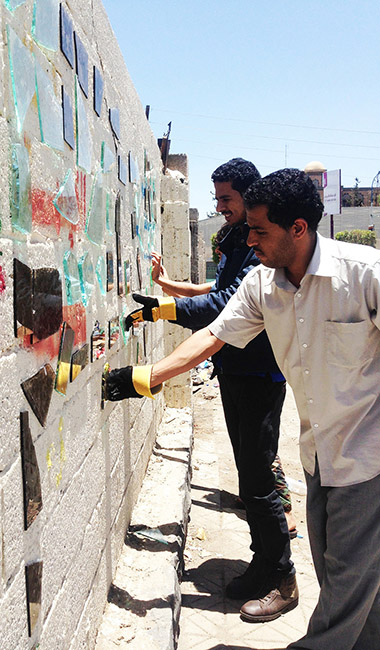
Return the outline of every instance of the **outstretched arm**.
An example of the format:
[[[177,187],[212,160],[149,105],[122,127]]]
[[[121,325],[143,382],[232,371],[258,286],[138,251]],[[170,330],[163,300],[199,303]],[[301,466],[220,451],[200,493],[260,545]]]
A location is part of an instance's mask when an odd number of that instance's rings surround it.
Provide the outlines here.
[[[181,297],[193,297],[199,295],[207,294],[213,285],[213,282],[198,284],[188,282],[174,281],[170,279],[165,268],[162,264],[161,254],[152,251],[152,280],[160,286],[167,295],[180,298]]]

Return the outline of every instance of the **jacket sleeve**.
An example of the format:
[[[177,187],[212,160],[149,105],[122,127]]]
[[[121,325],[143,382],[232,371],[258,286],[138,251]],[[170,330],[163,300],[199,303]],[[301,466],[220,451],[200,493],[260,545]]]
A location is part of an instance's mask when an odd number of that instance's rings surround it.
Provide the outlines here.
[[[184,327],[197,330],[207,326],[216,318],[223,309],[231,297],[237,290],[246,274],[255,266],[253,264],[246,267],[236,276],[234,281],[226,289],[211,289],[209,293],[191,298],[175,298],[176,306],[176,321],[171,321]]]

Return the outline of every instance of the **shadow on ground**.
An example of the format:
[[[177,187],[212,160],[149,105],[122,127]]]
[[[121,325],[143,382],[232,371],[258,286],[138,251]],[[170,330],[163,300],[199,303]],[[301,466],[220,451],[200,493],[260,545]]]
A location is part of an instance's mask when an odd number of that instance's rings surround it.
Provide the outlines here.
[[[189,594],[182,593],[182,608],[194,608],[200,610],[218,611],[223,613],[238,612],[245,600],[232,600],[225,597],[225,587],[232,578],[244,572],[248,566],[247,562],[240,560],[236,560],[221,558],[213,558],[204,562],[196,568],[190,569],[184,572],[182,583],[190,582],[197,591]]]

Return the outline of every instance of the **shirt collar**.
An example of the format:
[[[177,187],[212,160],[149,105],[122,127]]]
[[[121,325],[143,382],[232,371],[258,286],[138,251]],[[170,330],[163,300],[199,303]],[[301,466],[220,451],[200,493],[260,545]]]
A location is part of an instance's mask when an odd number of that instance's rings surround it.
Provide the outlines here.
[[[335,273],[335,259],[332,253],[333,240],[323,237],[318,233],[316,233],[316,243],[315,248],[304,277],[307,275],[316,275],[326,277],[332,277]],[[268,274],[266,284],[274,281],[279,288],[295,292],[296,288],[287,278],[283,268],[271,269],[272,273]]]

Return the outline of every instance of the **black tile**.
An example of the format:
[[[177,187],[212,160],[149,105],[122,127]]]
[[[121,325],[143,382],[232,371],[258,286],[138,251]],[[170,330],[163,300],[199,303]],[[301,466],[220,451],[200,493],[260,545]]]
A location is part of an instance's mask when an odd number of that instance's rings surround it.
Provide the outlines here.
[[[120,116],[119,109],[117,108],[110,108],[109,111],[109,118],[112,130],[118,140],[120,139]]]
[[[47,364],[34,375],[28,379],[21,383],[21,387],[35,415],[42,426],[45,426],[47,416],[54,386],[55,374],[53,369],[49,364]]]
[[[100,72],[95,65],[93,68],[93,72],[94,78],[93,76],[94,90],[94,109],[98,116],[101,116],[101,111],[103,98],[104,86],[104,82]]]
[[[36,518],[42,509],[42,500],[40,474],[35,450],[29,425],[29,415],[27,411],[20,412],[20,434],[21,450],[22,470],[23,484],[24,506],[24,528],[26,531]]]
[[[86,342],[86,344],[72,354],[71,363],[70,381],[73,382],[81,371],[85,368],[89,361],[89,346]]]
[[[74,128],[73,113],[72,104],[69,95],[65,91],[62,85],[62,95],[63,117],[63,131],[64,139],[69,146],[74,150],[75,148],[75,141]]]
[[[62,2],[60,5],[60,41],[61,49],[71,67],[74,68],[74,56],[73,33],[73,24],[71,19],[64,7]]]
[[[131,214],[131,230],[132,238],[133,240],[136,236],[136,211],[133,211]]]
[[[48,268],[40,268],[33,271],[33,331],[36,337],[41,340],[47,338],[59,330],[62,320],[62,283],[58,269]]]
[[[28,333],[32,333],[33,329],[33,301],[32,297],[33,287],[33,274],[31,269],[14,257],[14,309],[15,331],[15,336],[23,336]],[[26,332],[21,328],[27,328],[28,332]]]
[[[142,276],[141,257],[139,249],[137,249],[136,256],[136,263],[137,269],[138,281],[139,285],[138,288],[141,292],[142,288],[143,282]]]
[[[26,587],[28,614],[28,628],[29,636],[31,636],[35,628],[40,614],[41,608],[42,584],[42,578],[43,562],[36,562],[25,567]]]
[[[76,32],[74,32],[75,51],[76,69],[79,83],[86,97],[88,97],[88,54],[81,40]]]
[[[106,254],[107,270],[107,292],[112,290],[114,287],[114,270],[113,257],[113,253],[108,251]]]

